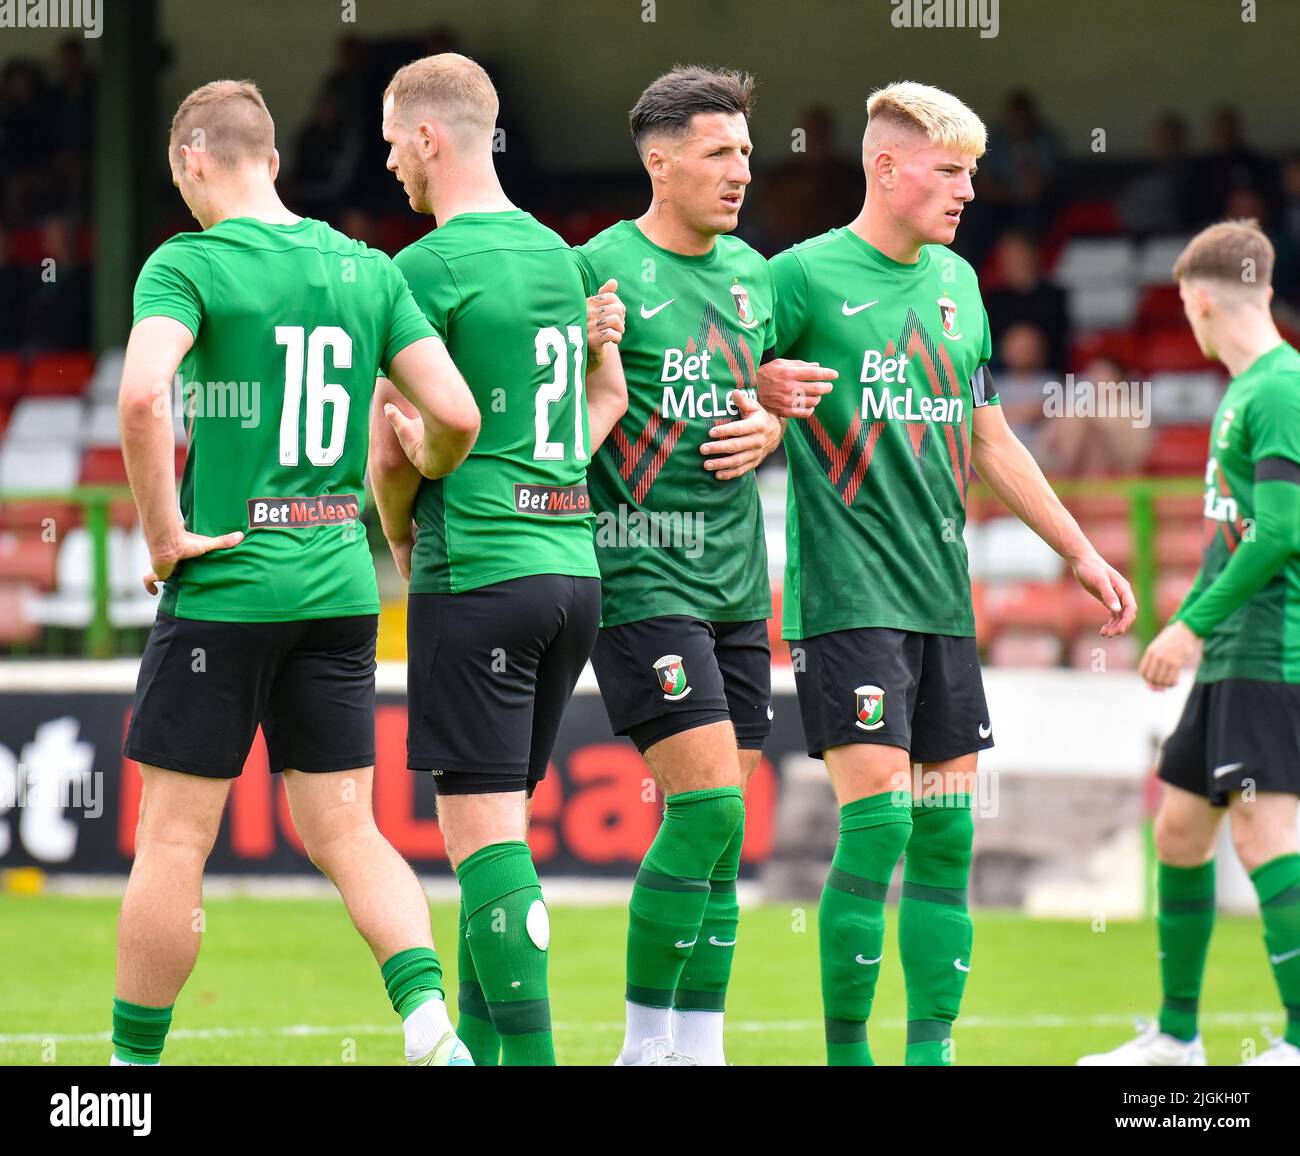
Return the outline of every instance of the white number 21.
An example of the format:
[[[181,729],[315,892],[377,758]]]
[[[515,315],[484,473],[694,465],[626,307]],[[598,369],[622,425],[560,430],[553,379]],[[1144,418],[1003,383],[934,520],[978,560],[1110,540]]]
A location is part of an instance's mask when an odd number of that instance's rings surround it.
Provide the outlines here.
[[[563,442],[550,439],[549,406],[565,397],[568,384],[568,362],[571,348],[574,382],[576,387],[574,456],[579,461],[586,460],[583,420],[585,409],[583,394],[585,384],[582,360],[585,344],[585,333],[579,325],[568,325],[567,336],[554,326],[539,328],[535,340],[536,362],[539,366],[549,365],[554,359],[555,374],[552,381],[539,387],[535,399],[535,460],[563,460],[565,455]]]
[[[297,466],[299,462],[299,423],[304,381],[304,343],[306,355],[305,359],[306,401],[305,428],[307,458],[316,467],[333,465],[342,455],[351,397],[343,385],[325,382],[325,348],[331,349],[333,369],[349,369],[352,365],[352,340],[344,330],[336,326],[318,326],[307,335],[303,326],[275,326],[275,342],[286,347],[284,399],[280,426],[279,463],[284,466]],[[328,445],[324,440],[324,410],[327,403],[332,407]]]

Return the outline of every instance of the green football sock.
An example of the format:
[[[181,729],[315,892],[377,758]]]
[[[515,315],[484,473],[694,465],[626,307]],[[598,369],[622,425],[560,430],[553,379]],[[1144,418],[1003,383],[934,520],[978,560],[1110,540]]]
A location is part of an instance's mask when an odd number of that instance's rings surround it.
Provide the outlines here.
[[[1185,1042],[1193,1040],[1198,1034],[1198,1004],[1205,964],[1215,918],[1215,865],[1212,859],[1200,866],[1187,868],[1158,862],[1157,885],[1157,921],[1163,998],[1158,1023],[1160,1031]]]
[[[404,1020],[417,1008],[430,999],[444,999],[441,964],[435,950],[421,947],[404,950],[393,955],[381,967],[381,974],[391,1003],[398,1016]]]
[[[819,906],[819,950],[828,1066],[870,1065],[872,1061],[867,1040],[867,1026],[883,951],[884,929],[884,904],[892,872],[908,841],[912,823],[911,796],[885,792],[851,802],[841,808],[838,842]]]
[[[174,1005],[162,1008],[139,1005],[115,998],[113,1002],[112,1019],[113,1023],[112,1040],[115,1055],[121,1060],[132,1064],[153,1065],[159,1063],[172,1018]]]
[[[457,870],[466,916],[466,938],[491,1021],[501,1040],[501,1063],[506,1066],[555,1064],[547,980],[549,919],[528,845],[520,840],[485,846],[461,862]]]
[[[1259,897],[1267,947],[1276,982],[1287,1014],[1286,1042],[1300,1048],[1300,854],[1292,853],[1274,858],[1251,872],[1251,878]]]
[[[744,835],[743,818],[710,876],[710,890],[696,944],[684,965],[672,1005],[679,1011],[723,1011],[734,956],[739,917],[736,887]]]
[[[684,965],[702,932],[702,925],[712,892],[709,879],[744,819],[743,796],[738,786],[685,792],[666,797],[662,824],[638,871],[630,899],[627,950],[627,1001],[657,1008],[671,1008]]]
[[[469,1050],[476,1066],[496,1066],[500,1063],[501,1039],[492,1022],[467,939],[467,920],[465,904],[462,900],[460,907],[458,938],[458,999],[459,1015],[456,1033]]]
[[[913,829],[905,853],[903,887],[899,913],[900,952],[908,1001],[906,1061],[908,1065],[944,1065],[953,1063],[952,1026],[957,1015],[970,966],[973,930],[967,904],[973,825],[969,795],[959,794],[944,798],[932,798],[913,806]]]

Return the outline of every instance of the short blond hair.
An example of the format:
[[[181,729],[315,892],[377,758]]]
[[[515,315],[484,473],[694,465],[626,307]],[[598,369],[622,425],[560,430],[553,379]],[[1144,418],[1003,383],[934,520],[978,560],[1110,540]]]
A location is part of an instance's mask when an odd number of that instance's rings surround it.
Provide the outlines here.
[[[195,89],[180,103],[172,121],[169,138],[169,154],[173,160],[179,160],[179,149],[183,145],[208,154],[223,167],[232,168],[248,160],[269,162],[275,149],[274,124],[258,86],[250,80],[217,80]]]
[[[443,53],[416,60],[400,68],[391,79],[382,97],[385,102],[391,94],[394,101],[394,115],[408,125],[422,113],[434,113],[455,132],[467,136],[490,136],[495,126],[499,105],[497,93],[486,71],[471,58],[457,53]]]
[[[900,81],[874,91],[867,100],[868,128],[874,123],[889,126],[894,125],[923,133],[931,143],[956,148],[962,152],[982,156],[986,149],[987,131],[983,122],[970,108],[955,96],[939,88],[915,82]]]
[[[1274,248],[1256,219],[1235,219],[1213,224],[1194,236],[1176,260],[1172,273],[1175,281],[1192,280],[1213,282],[1221,285],[1251,289],[1271,285],[1275,257]]]

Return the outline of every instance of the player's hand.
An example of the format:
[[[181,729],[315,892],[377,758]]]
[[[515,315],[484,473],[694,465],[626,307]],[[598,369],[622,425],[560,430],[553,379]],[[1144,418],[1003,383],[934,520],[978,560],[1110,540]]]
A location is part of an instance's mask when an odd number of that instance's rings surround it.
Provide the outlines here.
[[[423,476],[428,476],[425,472],[425,430],[423,422],[419,416],[407,417],[395,404],[389,403],[384,406],[384,413],[393,427],[402,448],[408,459]]]
[[[183,530],[172,542],[158,550],[151,549],[151,569],[143,578],[144,587],[150,595],[158,594],[158,584],[170,577],[180,561],[200,556],[216,550],[233,547],[243,540],[244,532],[238,531],[214,537],[199,535]]]
[[[587,298],[587,332],[589,365],[592,369],[598,367],[603,359],[605,345],[610,342],[619,344],[625,331],[626,306],[616,294],[617,280],[611,279],[605,282],[595,295]]]
[[[1153,690],[1163,690],[1175,684],[1181,671],[1194,657],[1200,640],[1193,631],[1180,621],[1175,621],[1168,624],[1149,645],[1140,662],[1139,673]]]
[[[710,439],[701,445],[701,453],[709,456],[703,467],[722,481],[737,478],[754,469],[772,452],[781,439],[783,426],[779,418],[768,412],[744,391],[734,390],[730,395],[740,410],[741,418],[714,426],[709,431]]]
[[[805,418],[811,415],[822,395],[829,392],[838,376],[837,370],[800,360],[776,359],[760,366],[757,376],[758,398],[764,408],[777,416],[789,418]]]
[[[1110,611],[1110,617],[1100,630],[1102,636],[1115,637],[1126,633],[1136,620],[1137,607],[1131,587],[1125,578],[1096,553],[1072,564],[1075,575],[1080,585]]]

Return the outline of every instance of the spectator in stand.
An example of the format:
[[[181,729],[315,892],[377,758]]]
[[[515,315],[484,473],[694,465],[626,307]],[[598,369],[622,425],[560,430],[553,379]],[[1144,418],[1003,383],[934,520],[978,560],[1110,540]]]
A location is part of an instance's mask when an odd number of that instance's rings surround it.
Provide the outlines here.
[[[9,224],[18,224],[30,220],[45,204],[52,187],[50,164],[55,146],[54,119],[41,70],[33,62],[19,59],[10,61],[0,75],[0,171],[5,177],[5,204],[0,208]]]
[[[1287,157],[1281,169],[1281,201],[1277,218],[1276,234],[1273,238],[1276,254],[1274,285],[1276,296],[1292,311],[1300,310],[1300,152]]]
[[[77,232],[66,218],[56,217],[46,221],[41,228],[41,253],[53,263],[31,271],[26,297],[25,347],[33,351],[83,349],[89,347],[91,336],[90,311],[91,281],[88,267],[79,260]]]
[[[90,204],[96,88],[95,78],[87,63],[83,37],[70,37],[61,41],[53,99],[57,153],[56,162],[64,208],[80,219],[85,219],[90,211]]]
[[[7,352],[17,350],[21,344],[23,335],[23,299],[25,294],[24,271],[12,263],[8,232],[0,225],[0,349]]]
[[[794,126],[803,130],[802,137],[791,137],[792,148],[789,156],[758,183],[760,231],[758,246],[771,255],[780,252],[798,242],[848,223],[861,207],[862,161],[844,156],[835,146],[835,120],[830,110],[822,105],[804,109]]]
[[[993,127],[989,135],[987,154],[981,159],[973,206],[982,202],[990,213],[993,237],[1007,227],[1017,227],[1041,236],[1049,224],[1062,176],[1062,152],[1054,131],[1042,117],[1031,94],[1022,89],[1009,94],[1001,121]]]
[[[1045,383],[1062,380],[1060,373],[1049,367],[1048,353],[1050,346],[1048,334],[1037,325],[1029,321],[1020,321],[1010,325],[994,343],[994,377],[1002,411],[1015,433],[1025,445],[1033,446],[1044,421]]]
[[[334,89],[327,89],[316,99],[311,117],[299,134],[295,143],[295,163],[293,173],[294,204],[305,215],[336,223],[343,206],[353,194],[363,152],[362,126],[354,108],[351,112],[344,102],[345,86]]]
[[[1151,441],[1150,385],[1134,382],[1123,364],[1111,357],[1103,356],[1092,359],[1072,381],[1062,381],[1061,402],[1049,408],[1050,419],[1043,423],[1033,450],[1041,467],[1051,475],[1069,477],[1130,476],[1138,474],[1149,453]]]
[[[1061,288],[1046,281],[1042,275],[1039,246],[1025,231],[1013,229],[1003,233],[996,248],[994,262],[995,286],[983,294],[995,351],[1010,327],[1020,323],[1030,323],[1045,336],[1047,347],[1045,364],[1049,366],[1065,366],[1070,337],[1066,295]]]
[[[1151,134],[1151,160],[1125,187],[1117,202],[1117,210],[1127,229],[1137,237],[1185,232],[1190,226],[1193,212],[1194,164],[1187,150],[1187,129],[1183,118],[1167,110],[1154,123]]]
[[[1267,196],[1273,189],[1273,173],[1271,164],[1246,143],[1239,112],[1233,106],[1223,105],[1212,113],[1207,125],[1208,151],[1197,160],[1193,185],[1197,195],[1197,225],[1221,219],[1227,215],[1228,199],[1234,190],[1245,188],[1258,189]]]

